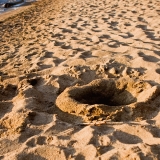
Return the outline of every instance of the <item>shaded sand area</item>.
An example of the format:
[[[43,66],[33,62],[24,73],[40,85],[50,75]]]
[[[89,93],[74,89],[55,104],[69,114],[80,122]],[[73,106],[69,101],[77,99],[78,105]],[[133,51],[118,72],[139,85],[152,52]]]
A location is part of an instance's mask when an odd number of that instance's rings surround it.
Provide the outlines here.
[[[0,17],[0,159],[9,160],[66,160],[64,159],[75,160],[160,160],[160,39],[160,0],[127,0],[123,1],[119,0],[80,0],[66,0],[65,2],[60,0],[46,0],[34,3],[26,8],[12,12]]]

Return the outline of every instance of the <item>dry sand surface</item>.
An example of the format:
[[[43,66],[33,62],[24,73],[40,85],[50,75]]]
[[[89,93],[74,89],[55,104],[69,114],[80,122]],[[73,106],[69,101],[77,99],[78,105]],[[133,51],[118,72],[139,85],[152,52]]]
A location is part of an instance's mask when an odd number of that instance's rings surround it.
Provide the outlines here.
[[[24,9],[14,11],[0,16],[0,132],[0,159],[7,160],[109,160],[160,160],[160,0],[64,0],[46,0],[36,2]]]

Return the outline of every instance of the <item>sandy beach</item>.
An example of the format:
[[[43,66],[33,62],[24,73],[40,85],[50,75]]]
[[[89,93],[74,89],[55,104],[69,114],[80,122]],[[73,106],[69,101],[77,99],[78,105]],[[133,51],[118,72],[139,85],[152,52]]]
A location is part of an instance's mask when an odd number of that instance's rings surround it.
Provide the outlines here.
[[[113,0],[115,1],[107,0],[64,0],[44,0],[35,2],[27,6],[24,6],[17,10],[0,15],[0,160],[160,160],[160,0]]]

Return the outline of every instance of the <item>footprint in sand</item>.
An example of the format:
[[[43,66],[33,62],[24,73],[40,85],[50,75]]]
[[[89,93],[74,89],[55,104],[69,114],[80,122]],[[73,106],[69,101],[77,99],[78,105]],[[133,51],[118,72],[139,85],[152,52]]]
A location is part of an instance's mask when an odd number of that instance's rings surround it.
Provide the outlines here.
[[[0,96],[1,94],[0,100],[2,101],[6,101],[12,99],[16,94],[17,86],[10,84],[5,85],[7,86],[0,85]]]
[[[159,75],[160,73],[160,68],[156,69],[156,71]]]
[[[160,60],[160,59],[157,58],[153,56],[147,55],[142,52],[139,52],[138,54],[141,58],[142,56],[144,61],[153,62],[159,62]]]
[[[116,131],[115,130],[114,135],[116,138],[117,139],[122,143],[129,144],[135,144],[143,142],[142,141],[142,139],[137,136],[129,134],[126,132],[120,131]]]

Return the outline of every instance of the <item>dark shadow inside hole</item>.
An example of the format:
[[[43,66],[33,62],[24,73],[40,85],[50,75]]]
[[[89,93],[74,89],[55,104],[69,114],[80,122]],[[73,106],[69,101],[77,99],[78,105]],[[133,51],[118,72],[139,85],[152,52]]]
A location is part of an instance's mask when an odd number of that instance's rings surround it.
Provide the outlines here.
[[[82,103],[87,104],[93,105],[94,104],[103,104],[110,105],[114,105],[111,101],[110,97],[105,97],[105,96],[101,94],[95,93],[91,92],[93,93],[89,93],[85,95],[85,94],[80,96],[80,97],[75,98],[76,100]]]
[[[33,86],[35,86],[38,82],[38,80],[36,79],[32,79],[28,80],[28,83]]]
[[[126,105],[130,104],[134,102],[136,102],[137,99],[129,92],[125,90],[121,91],[113,89],[112,90],[108,92],[98,91],[94,91],[90,89],[87,90],[89,91],[80,92],[82,93],[76,94],[77,95],[73,98],[77,101],[84,104],[94,105],[95,104],[102,104],[111,106],[115,106]]]

